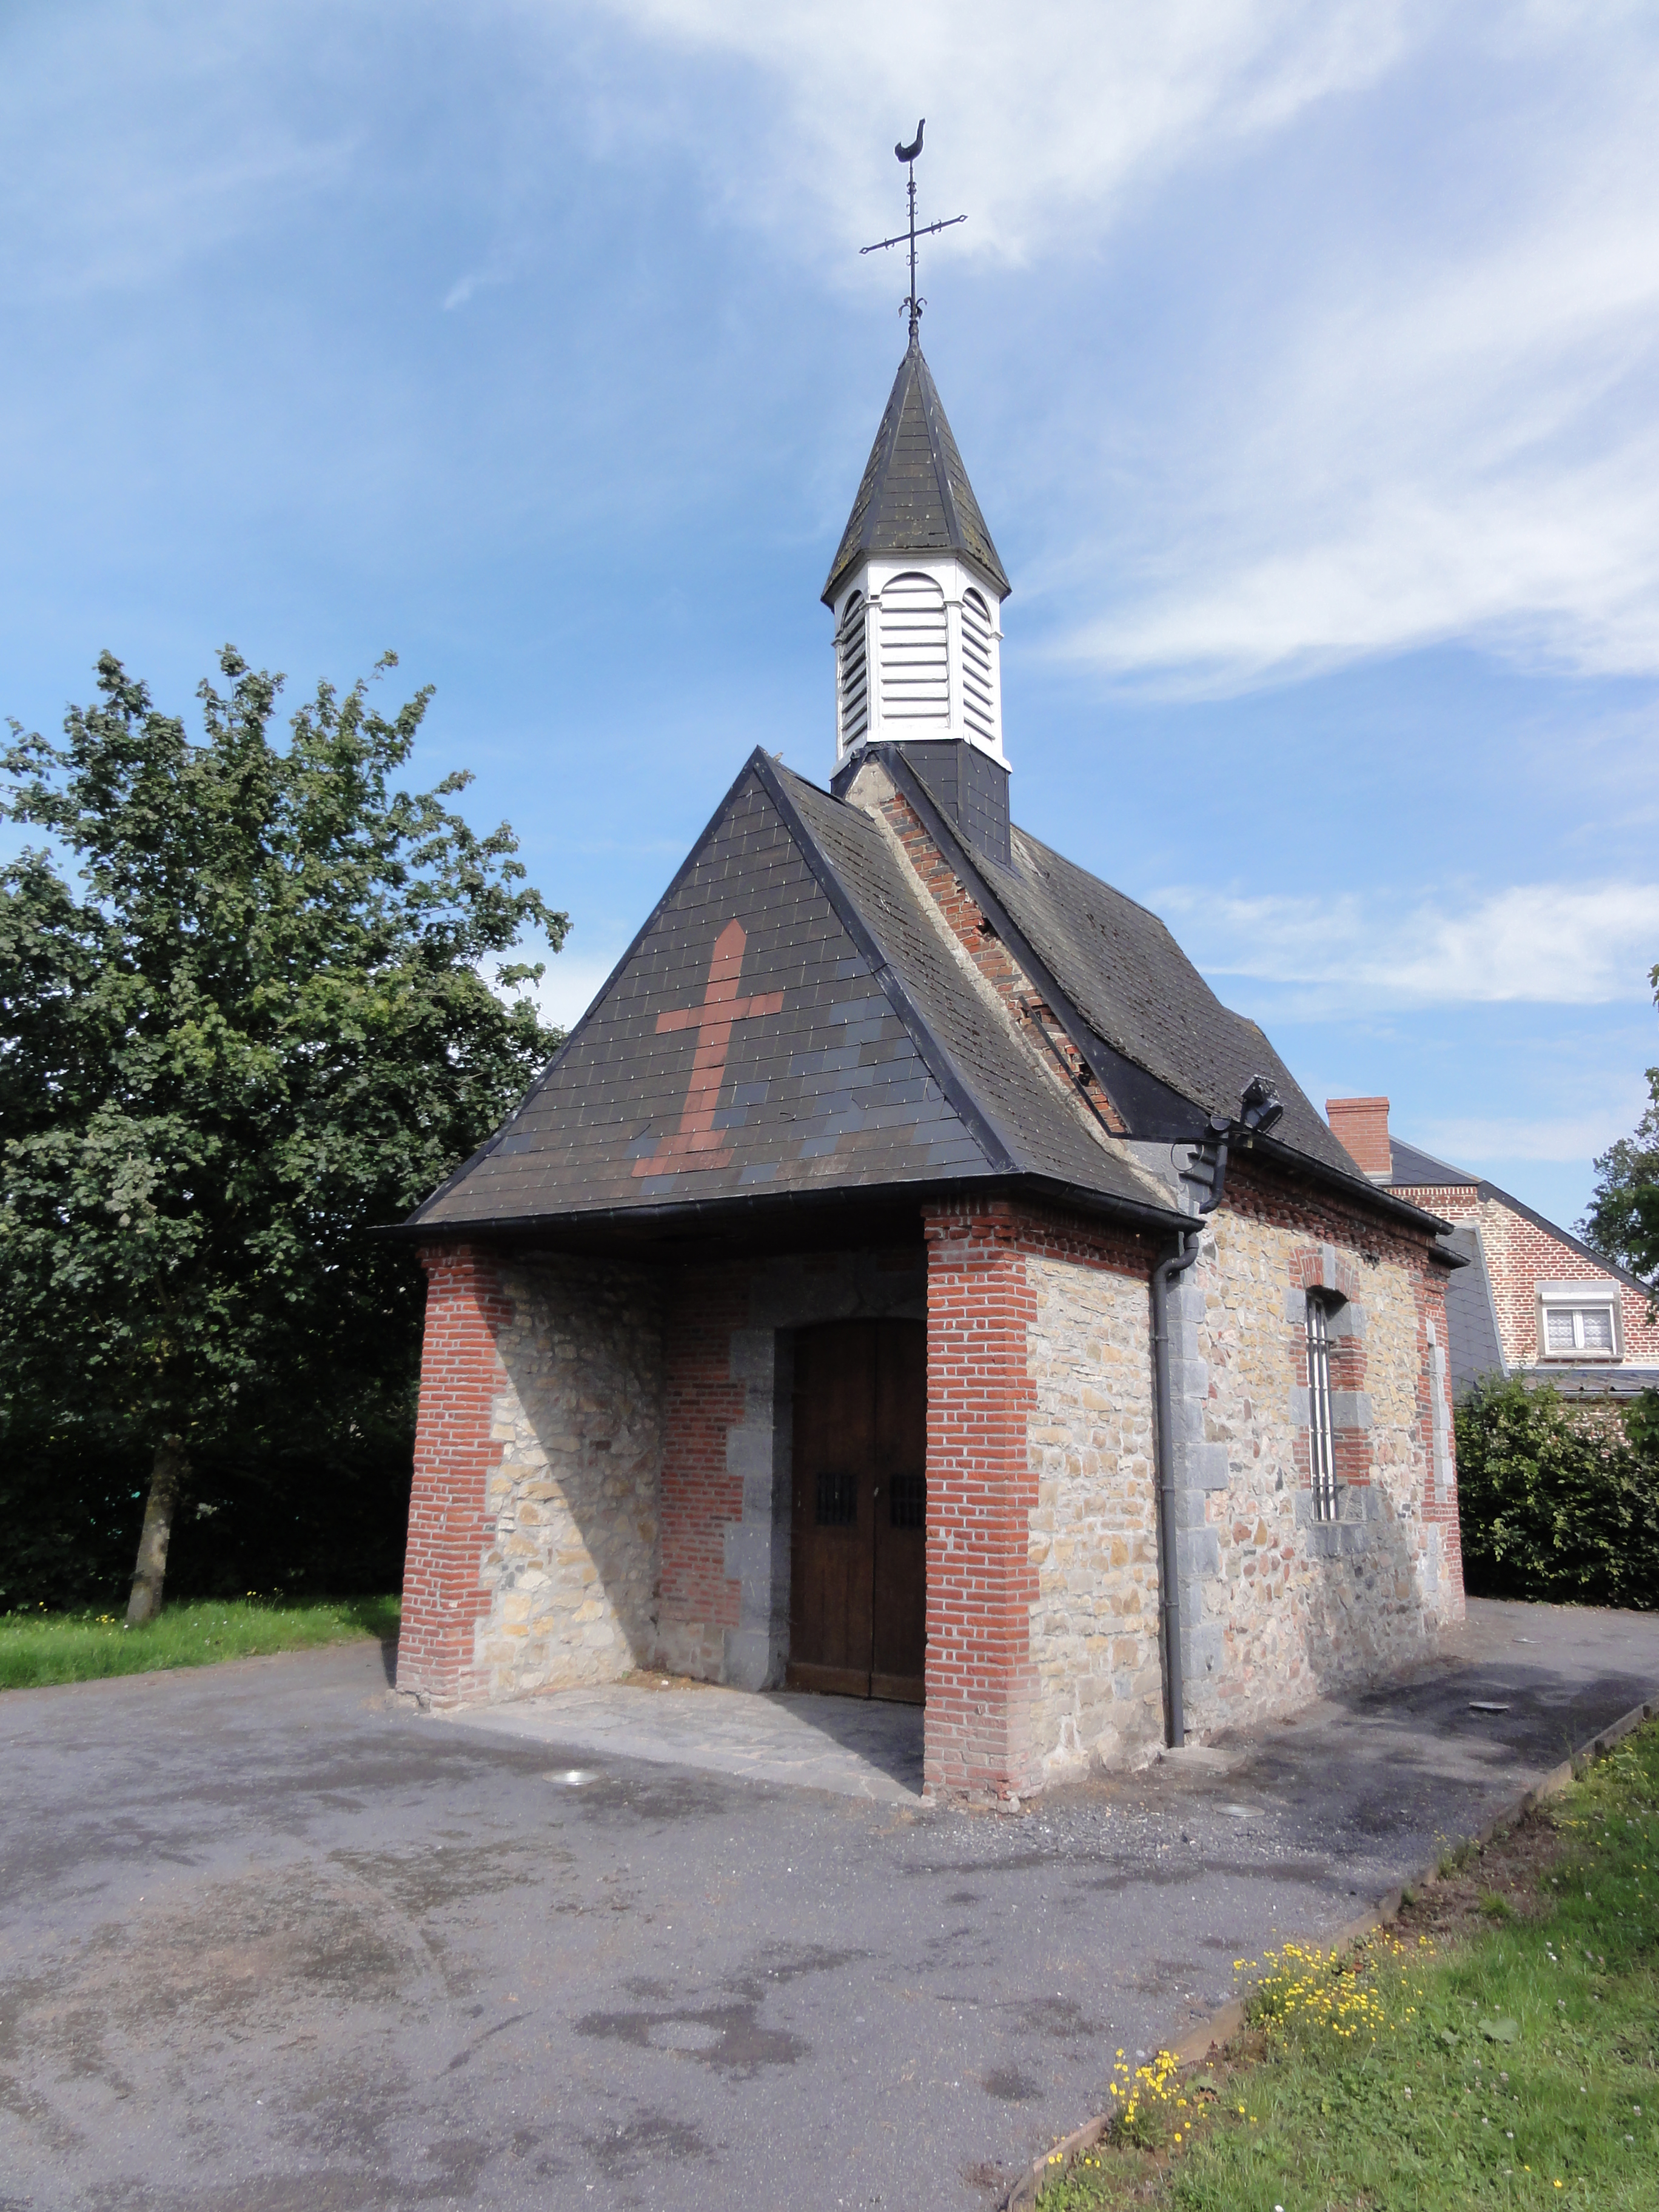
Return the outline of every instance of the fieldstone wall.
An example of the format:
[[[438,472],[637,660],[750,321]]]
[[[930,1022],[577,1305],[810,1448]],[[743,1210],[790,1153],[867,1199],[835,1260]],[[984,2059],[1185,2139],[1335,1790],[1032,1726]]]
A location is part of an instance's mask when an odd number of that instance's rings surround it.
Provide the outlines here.
[[[614,1680],[650,1658],[655,1641],[659,1543],[659,1488],[663,1451],[663,1334],[660,1283],[647,1271],[567,1257],[501,1264],[499,1272],[512,1316],[499,1330],[492,1433],[501,1453],[485,1483],[486,1548],[480,1572],[488,1607],[477,1626],[474,1678],[489,1700]]]
[[[1418,1658],[1462,1612],[1441,1277],[1422,1246],[1248,1187],[1208,1221],[1200,1259],[1172,1299],[1184,1698],[1193,1735],[1290,1711],[1333,1689]],[[1311,1484],[1304,1316],[1310,1286],[1340,1299],[1329,1322],[1339,1505],[1334,1520],[1316,1519]]]
[[[1033,1304],[1025,1346],[1032,1403],[1029,1435],[1037,1503],[1030,1515],[1031,1558],[1039,1586],[1029,1631],[1036,1687],[1030,1725],[1032,1746],[1048,1780],[1087,1764],[1123,1765],[1162,1740],[1156,1497],[1147,1279],[1034,1253],[1025,1259]]]

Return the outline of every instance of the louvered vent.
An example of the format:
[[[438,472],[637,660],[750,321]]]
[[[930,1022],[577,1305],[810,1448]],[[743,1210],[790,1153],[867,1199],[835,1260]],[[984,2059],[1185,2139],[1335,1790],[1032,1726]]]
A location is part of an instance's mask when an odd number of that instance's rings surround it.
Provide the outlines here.
[[[946,615],[942,589],[933,578],[908,572],[883,587],[880,604],[880,673],[882,722],[949,726],[949,705]]]
[[[988,606],[978,592],[970,587],[963,594],[963,718],[969,732],[993,745],[998,744],[993,666],[993,630]]]
[[[843,752],[863,739],[868,729],[869,708],[866,609],[866,604],[863,593],[855,591],[848,598],[836,639],[838,684],[838,722],[841,748]]]

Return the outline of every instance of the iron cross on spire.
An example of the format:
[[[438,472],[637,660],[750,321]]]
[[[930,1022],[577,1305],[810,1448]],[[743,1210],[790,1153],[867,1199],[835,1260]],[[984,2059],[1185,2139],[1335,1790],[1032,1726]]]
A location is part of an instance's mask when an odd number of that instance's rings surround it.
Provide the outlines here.
[[[908,230],[860,249],[862,255],[908,241],[909,292],[902,306],[908,310],[909,336],[913,342],[917,338],[921,312],[925,303],[918,295],[916,276],[916,243],[918,237],[932,234],[965,221],[965,215],[932,222],[918,229],[916,222],[916,186],[914,166],[922,149],[926,118],[919,121],[915,140],[910,144],[898,143],[894,149],[896,158],[908,166]]]

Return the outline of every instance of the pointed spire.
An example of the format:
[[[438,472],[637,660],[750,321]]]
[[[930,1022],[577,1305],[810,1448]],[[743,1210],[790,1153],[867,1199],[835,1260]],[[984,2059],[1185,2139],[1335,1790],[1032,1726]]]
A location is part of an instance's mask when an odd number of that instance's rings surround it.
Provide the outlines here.
[[[831,607],[849,573],[870,555],[956,554],[975,564],[1003,598],[1011,588],[984,520],[916,336],[913,336],[891,391],[823,598]]]

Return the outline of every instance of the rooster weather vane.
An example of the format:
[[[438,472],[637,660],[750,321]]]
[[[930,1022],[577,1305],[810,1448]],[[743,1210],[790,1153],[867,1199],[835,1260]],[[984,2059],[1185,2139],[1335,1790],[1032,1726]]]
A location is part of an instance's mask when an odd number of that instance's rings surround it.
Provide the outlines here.
[[[902,307],[908,311],[909,336],[913,343],[918,337],[920,319],[926,301],[918,295],[916,278],[916,240],[966,221],[965,215],[934,222],[918,228],[916,222],[916,190],[915,164],[922,149],[926,118],[919,121],[915,139],[908,144],[895,144],[895,156],[908,167],[908,228],[906,231],[860,249],[862,255],[908,242],[909,292]]]

